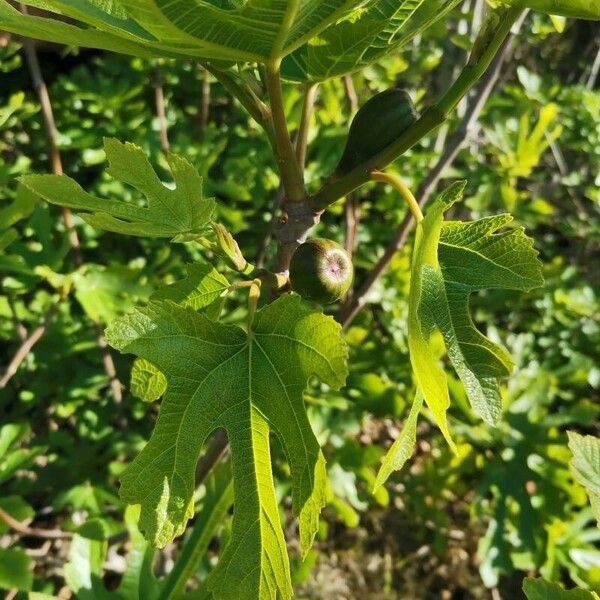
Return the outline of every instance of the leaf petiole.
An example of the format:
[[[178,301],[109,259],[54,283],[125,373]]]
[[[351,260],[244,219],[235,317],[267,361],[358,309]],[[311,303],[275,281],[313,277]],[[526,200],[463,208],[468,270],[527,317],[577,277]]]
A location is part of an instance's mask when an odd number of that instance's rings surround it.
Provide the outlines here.
[[[260,279],[255,279],[249,283],[248,306],[248,318],[247,322],[248,334],[250,334],[251,328],[257,308],[260,295],[260,289],[262,283]]]
[[[399,176],[381,171],[372,171],[370,178],[374,181],[383,182],[390,185],[397,190],[407,205],[417,223],[421,222],[424,217],[417,201],[411,191],[401,179]]]

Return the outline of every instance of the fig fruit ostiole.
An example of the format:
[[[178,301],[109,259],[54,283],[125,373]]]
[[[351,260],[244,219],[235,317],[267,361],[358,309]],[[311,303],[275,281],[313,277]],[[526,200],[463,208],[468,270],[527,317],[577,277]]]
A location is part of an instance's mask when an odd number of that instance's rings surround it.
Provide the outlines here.
[[[324,238],[313,238],[298,246],[291,258],[289,272],[290,283],[293,290],[305,298],[321,304],[330,304],[341,298],[348,290],[353,280],[353,266],[351,258],[344,248],[335,242]]]

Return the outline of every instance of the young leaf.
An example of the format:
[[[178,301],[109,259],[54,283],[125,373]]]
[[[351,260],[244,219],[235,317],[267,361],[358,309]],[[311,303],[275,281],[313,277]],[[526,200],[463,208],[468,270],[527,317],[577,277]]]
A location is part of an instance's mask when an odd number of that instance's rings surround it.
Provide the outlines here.
[[[209,265],[201,263],[194,263],[186,266],[186,277],[174,283],[160,288],[150,298],[154,300],[171,300],[183,306],[189,306],[195,310],[199,310],[208,307],[218,300],[229,289],[229,283],[225,277]]]
[[[410,292],[409,297],[408,340],[411,362],[418,389],[422,394],[444,436],[450,445],[454,447],[447,425],[446,413],[450,403],[446,377],[430,345],[430,330],[422,327],[420,308],[425,290],[423,284],[423,272],[425,267],[429,267],[436,272],[439,268],[437,248],[445,210],[461,197],[466,182],[457,182],[442,193],[433,204],[422,222],[417,225],[412,259]]]
[[[201,235],[207,226],[214,210],[214,201],[202,197],[202,179],[192,165],[183,158],[170,154],[167,159],[176,185],[176,189],[169,189],[159,179],[141,148],[129,143],[124,144],[115,139],[106,138],[104,148],[110,164],[107,173],[139,190],[146,198],[147,206],[142,207],[132,203],[97,198],[87,193],[72,179],[64,175],[31,175],[22,177],[20,181],[36,194],[51,203],[81,211],[82,218],[91,225],[113,232],[144,237],[168,237],[175,241],[188,241]]]
[[[373,489],[374,494],[387,480],[392,472],[400,470],[411,456],[416,442],[416,430],[418,415],[423,403],[423,395],[419,392],[417,392],[409,414],[405,422],[401,432],[388,451],[378,472]]]
[[[308,552],[317,528],[319,511],[325,502],[326,480],[324,460],[304,409],[302,393],[311,374],[337,389],[347,378],[347,351],[340,334],[340,326],[319,311],[309,309],[297,296],[285,295],[257,312],[250,332],[212,321],[203,315],[169,301],[151,302],[149,306],[113,323],[107,330],[107,340],[120,351],[133,353],[153,363],[166,375],[168,386],[154,433],[147,445],[122,476],[121,496],[127,503],[142,504],[140,525],[152,543],[162,547],[184,531],[186,523],[193,513],[194,469],[203,444],[211,432],[222,426],[227,432],[232,452],[235,505],[232,536],[207,584],[216,599],[291,598],[289,565],[275,497],[271,470],[269,432],[278,434],[290,462],[294,514],[298,515],[302,553]]]
[[[489,288],[529,290],[542,284],[541,267],[531,241],[520,228],[504,229],[512,223],[511,215],[499,215],[472,222],[442,222],[443,214],[462,194],[464,183],[456,183],[438,198],[417,230],[413,259],[409,317],[409,344],[415,377],[424,396],[445,436],[449,439],[445,418],[449,400],[446,378],[430,348],[429,340],[433,331],[437,330],[442,334],[449,358],[464,386],[473,410],[487,423],[493,425],[497,423],[501,413],[499,381],[509,375],[514,364],[507,351],[487,338],[476,329],[469,314],[469,296],[476,291]]]
[[[523,579],[523,590],[528,600],[599,600],[599,596],[593,592],[580,589],[565,590],[557,584],[540,579],[528,578]]]
[[[584,436],[572,431],[568,431],[569,447],[573,455],[570,465],[576,480],[585,488],[590,500],[594,514],[600,527],[600,438],[588,435]]]

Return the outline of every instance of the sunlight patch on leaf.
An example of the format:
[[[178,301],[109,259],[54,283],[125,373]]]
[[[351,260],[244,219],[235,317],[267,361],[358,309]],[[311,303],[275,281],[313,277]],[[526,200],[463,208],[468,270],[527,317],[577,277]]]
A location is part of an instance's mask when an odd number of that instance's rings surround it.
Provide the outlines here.
[[[573,455],[570,465],[576,480],[585,488],[590,500],[595,517],[600,527],[600,438],[589,435],[584,436],[572,431],[568,431],[569,447]]]

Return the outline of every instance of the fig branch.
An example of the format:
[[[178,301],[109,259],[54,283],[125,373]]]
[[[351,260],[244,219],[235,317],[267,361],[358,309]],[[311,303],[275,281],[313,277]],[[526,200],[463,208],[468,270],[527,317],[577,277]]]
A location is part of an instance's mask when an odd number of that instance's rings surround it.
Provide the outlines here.
[[[510,7],[498,9],[492,13],[488,20],[496,27],[484,26],[478,37],[469,61],[453,84],[438,102],[423,113],[421,117],[399,135],[397,139],[375,155],[369,158],[340,177],[330,180],[311,198],[310,203],[314,211],[321,211],[340,198],[369,181],[371,172],[384,168],[444,122],[449,114],[485,72],[513,26],[523,11],[519,8]]]
[[[283,103],[279,65],[278,61],[266,65],[266,86],[271,108],[274,130],[275,153],[280,174],[286,194],[286,199],[290,202],[303,202],[305,198],[304,181],[303,175],[297,161],[295,151],[289,133]]]

